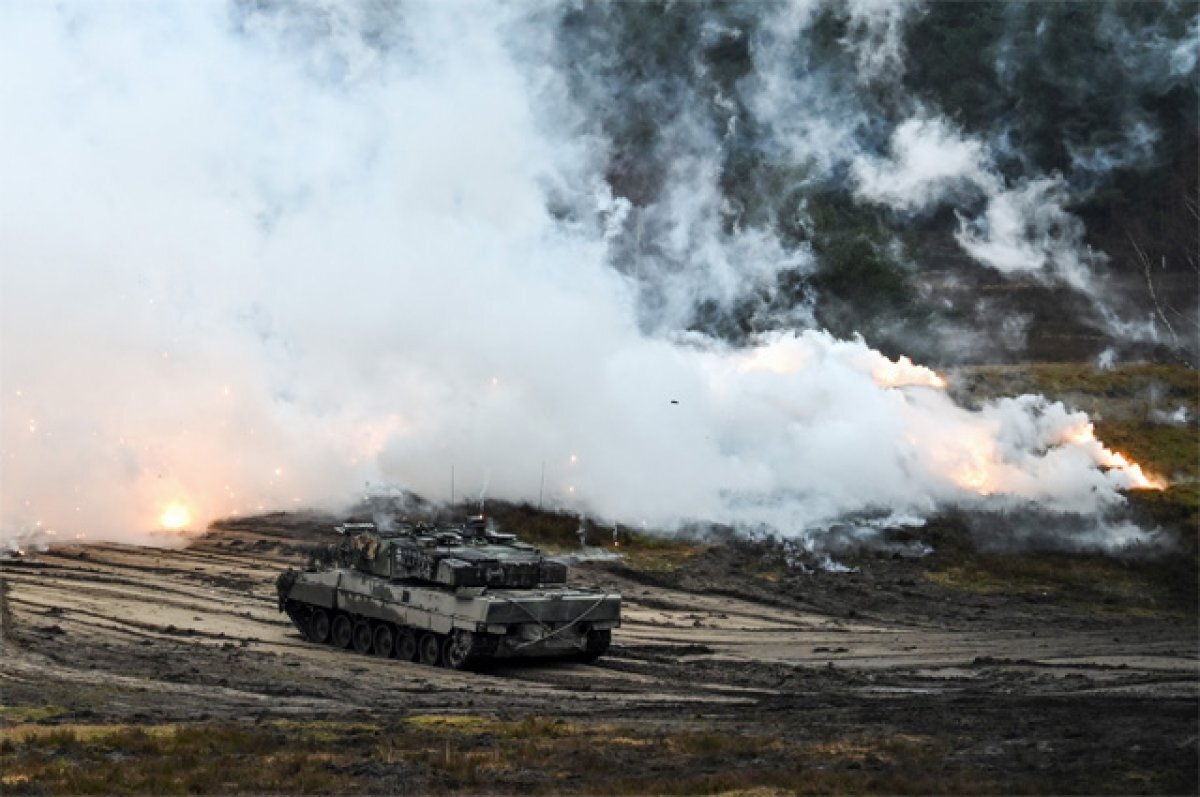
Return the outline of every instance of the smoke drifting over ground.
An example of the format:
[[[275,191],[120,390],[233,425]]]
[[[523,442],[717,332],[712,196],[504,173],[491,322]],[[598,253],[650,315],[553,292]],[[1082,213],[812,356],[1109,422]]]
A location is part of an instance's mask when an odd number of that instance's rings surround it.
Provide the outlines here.
[[[735,112],[719,130],[683,110],[662,123],[676,152],[653,199],[613,187],[610,142],[590,121],[589,104],[608,91],[687,95],[683,88],[594,82],[592,97],[580,97],[555,59],[557,14],[518,6],[412,4],[383,13],[374,5],[23,5],[0,11],[0,103],[10,111],[0,131],[0,193],[2,538],[44,532],[138,541],[163,526],[196,528],[229,514],[348,502],[369,483],[399,485],[436,499],[473,493],[529,499],[654,527],[690,519],[775,528],[797,538],[850,512],[922,516],[946,505],[1031,504],[1100,518],[1140,476],[1091,437],[1086,417],[1029,395],[969,411],[952,403],[934,372],[812,328],[811,307],[802,300],[757,316],[758,334],[739,347],[691,329],[698,306],[728,307],[750,295],[770,297],[780,274],[811,272],[814,253],[740,214],[721,191],[723,151],[742,123]],[[915,113],[892,132],[890,154],[861,152],[852,167],[862,198],[912,212],[962,189],[987,195],[985,214],[963,221],[960,243],[977,258],[1003,269],[1038,268],[1047,250],[1078,248],[1071,216],[1029,238],[1028,205],[1062,212],[1055,177],[1002,184],[982,143],[958,136],[943,118]],[[804,153],[810,176],[841,168],[823,147],[851,140],[861,109],[842,107],[827,73],[783,67],[811,14],[786,6],[747,48],[760,70],[743,84],[746,108],[776,109],[755,119],[785,151]],[[855,3],[845,47],[860,83],[878,80],[904,60],[897,36],[912,7]],[[790,86],[817,100],[814,113],[783,102]],[[1057,273],[1074,285],[1076,262],[1057,255]],[[710,26],[713,41],[738,38]]]

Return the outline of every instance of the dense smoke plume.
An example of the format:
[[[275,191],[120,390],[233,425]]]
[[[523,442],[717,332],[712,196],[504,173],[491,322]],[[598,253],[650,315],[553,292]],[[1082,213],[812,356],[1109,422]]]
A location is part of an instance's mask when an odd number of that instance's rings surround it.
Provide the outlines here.
[[[161,528],[200,528],[216,517],[298,506],[341,506],[372,484],[398,485],[438,500],[449,498],[452,468],[459,493],[526,499],[656,528],[689,519],[762,527],[800,538],[850,512],[919,519],[945,505],[1032,505],[1099,518],[1144,477],[1092,438],[1086,417],[1034,396],[998,401],[974,412],[954,405],[934,372],[813,328],[812,296],[773,306],[781,274],[811,274],[816,258],[807,243],[787,241],[724,195],[725,157],[748,113],[781,152],[805,161],[799,184],[848,170],[862,199],[913,212],[962,192],[983,192],[987,209],[961,222],[960,243],[981,261],[1016,270],[1047,267],[1071,284],[1088,277],[1065,253],[1079,248],[1071,216],[1029,238],[1025,202],[1062,210],[1055,177],[1001,181],[985,144],[958,134],[945,119],[914,107],[874,153],[860,146],[865,108],[836,94],[837,76],[792,60],[814,12],[804,5],[771,7],[746,50],[757,71],[735,87],[710,74],[695,87],[632,84],[596,62],[569,78],[556,37],[559,10],[485,4],[312,4],[27,4],[0,9],[0,101],[10,112],[0,130],[0,243],[1,539],[46,535],[145,541]],[[592,114],[605,94],[653,93],[678,112],[662,120],[657,152],[666,166],[646,196],[614,184],[612,140]],[[898,36],[917,6],[859,2],[849,5],[844,50],[855,85],[878,82],[904,62]],[[736,344],[697,330],[697,308],[731,308],[750,297],[759,303],[753,335]],[[728,117],[716,127],[686,99],[727,99]],[[732,47],[744,35],[711,22],[703,35]]]

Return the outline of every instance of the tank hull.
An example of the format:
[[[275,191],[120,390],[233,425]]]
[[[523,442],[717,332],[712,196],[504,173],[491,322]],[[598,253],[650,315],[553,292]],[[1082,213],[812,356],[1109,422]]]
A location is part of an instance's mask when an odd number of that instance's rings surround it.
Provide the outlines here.
[[[360,651],[402,658],[418,657],[425,663],[459,667],[494,659],[555,656],[593,660],[607,650],[612,630],[620,625],[620,595],[554,584],[526,589],[454,588],[419,582],[389,580],[348,567],[314,571],[287,571],[276,583],[281,607],[305,636],[312,641],[344,646],[346,626],[351,628],[350,644]]]

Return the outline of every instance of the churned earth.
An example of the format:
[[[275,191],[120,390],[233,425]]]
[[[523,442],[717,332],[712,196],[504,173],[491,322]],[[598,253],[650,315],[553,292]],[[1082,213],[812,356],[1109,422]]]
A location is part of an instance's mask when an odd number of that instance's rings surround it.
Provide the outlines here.
[[[683,545],[654,557],[584,562],[572,568],[572,582],[620,591],[625,615],[610,652],[593,665],[562,662],[496,664],[481,672],[455,672],[306,643],[277,607],[273,579],[287,566],[303,566],[309,546],[333,539],[333,518],[308,514],[275,514],[221,523],[177,550],[97,544],[65,546],[0,562],[4,591],[3,657],[0,661],[0,754],[4,793],[123,792],[536,792],[637,793],[948,792],[1196,793],[1197,783],[1198,642],[1195,615],[1155,596],[1063,590],[1061,583],[1021,580],[1021,589],[988,589],[996,569],[880,554],[857,558],[857,572],[813,572],[782,567],[771,543],[730,542]]]

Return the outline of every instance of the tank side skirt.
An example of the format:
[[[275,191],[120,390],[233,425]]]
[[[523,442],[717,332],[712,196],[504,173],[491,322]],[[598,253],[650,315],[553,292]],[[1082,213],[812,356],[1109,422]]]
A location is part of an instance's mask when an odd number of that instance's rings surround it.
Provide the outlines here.
[[[339,609],[373,619],[388,621],[418,629],[447,633],[453,628],[477,632],[482,625],[518,623],[534,623],[540,625],[548,623],[576,623],[588,619],[595,628],[611,628],[619,626],[619,601],[612,596],[604,595],[596,600],[585,603],[581,600],[557,601],[548,605],[542,601],[523,602],[509,599],[502,601],[472,602],[475,610],[472,614],[425,608],[391,598],[368,595],[341,588],[336,590],[336,600],[314,605]],[[507,607],[507,611],[497,612],[497,607]],[[293,597],[301,599],[294,590]]]
[[[399,601],[361,594],[341,589],[337,595],[338,608],[349,613],[394,623],[420,630],[428,630],[444,634],[455,628],[474,631],[478,628],[479,621],[456,615],[447,615],[409,605]]]

